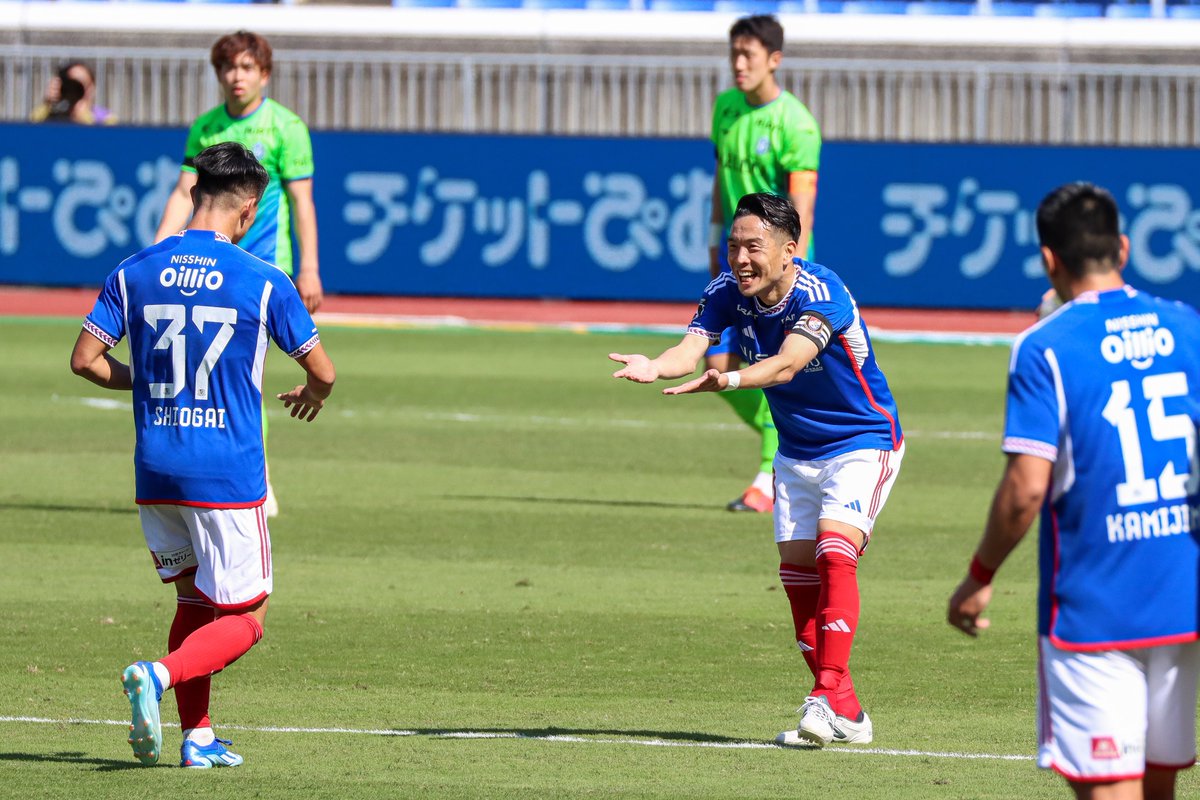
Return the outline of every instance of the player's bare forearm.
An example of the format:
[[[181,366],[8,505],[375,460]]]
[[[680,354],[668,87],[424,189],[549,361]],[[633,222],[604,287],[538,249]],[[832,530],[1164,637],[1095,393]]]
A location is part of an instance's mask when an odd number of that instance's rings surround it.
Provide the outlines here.
[[[975,555],[990,570],[997,569],[1027,533],[1043,503],[1053,467],[1052,463],[1036,456],[1021,454],[1009,455],[1005,471],[995,493],[984,533]]]
[[[715,279],[721,271],[720,250],[724,243],[724,221],[722,217],[722,206],[720,196],[720,167],[719,162],[714,172],[711,202],[709,245],[709,256],[710,278]]]
[[[817,190],[816,173],[793,173],[791,182],[793,191],[787,193],[787,198],[791,200],[797,214],[800,218],[800,233],[799,246],[796,251],[800,258],[809,258],[809,244],[812,240],[812,221],[814,221],[817,202]]]
[[[687,333],[680,343],[666,350],[654,359],[638,354],[626,354],[610,353],[609,358],[626,366],[612,374],[614,378],[622,378],[639,383],[651,383],[659,379],[671,380],[691,374],[708,347],[708,340],[703,337]]]
[[[981,616],[991,599],[991,576],[1025,537],[1043,503],[1053,468],[1052,463],[1039,457],[1022,454],[1009,455],[1008,464],[994,496],[982,539],[976,549],[972,567],[951,597],[947,615],[948,623],[972,637],[977,635],[978,630],[988,627],[988,621]]]
[[[796,335],[786,337],[780,353],[738,370],[735,384],[731,384],[731,373],[722,373],[715,369],[709,369],[699,377],[678,386],[667,388],[663,393],[669,395],[722,391],[730,389],[760,389],[789,383],[818,353],[818,348],[810,339]]]
[[[323,300],[323,288],[319,273],[317,221],[312,192],[312,179],[304,179],[286,183],[286,187],[294,214],[295,229],[300,252],[299,268],[296,277],[296,284],[307,309],[311,312],[315,312]]]
[[[191,189],[197,181],[197,175],[187,172],[181,172],[179,179],[169,195],[154,240],[158,242],[184,229],[192,215],[193,207],[191,196]]]
[[[132,390],[132,378],[128,366],[111,356],[108,346],[86,331],[81,331],[73,350],[70,363],[72,372],[103,388],[121,391]]]

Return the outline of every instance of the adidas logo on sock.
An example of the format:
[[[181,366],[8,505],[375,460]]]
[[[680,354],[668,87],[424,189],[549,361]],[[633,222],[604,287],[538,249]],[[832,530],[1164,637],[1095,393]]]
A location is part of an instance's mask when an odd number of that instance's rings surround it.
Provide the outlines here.
[[[851,629],[843,619],[839,618],[822,626],[822,630],[842,632],[845,633],[852,633]]]

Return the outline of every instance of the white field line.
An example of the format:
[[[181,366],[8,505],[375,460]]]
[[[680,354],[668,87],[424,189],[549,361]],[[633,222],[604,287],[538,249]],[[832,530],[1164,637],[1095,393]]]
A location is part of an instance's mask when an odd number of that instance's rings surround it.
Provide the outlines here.
[[[408,413],[401,407],[392,409],[340,409],[335,413],[346,418],[371,418],[402,417],[424,422],[439,422],[472,425],[490,425],[508,428],[517,426],[540,427],[678,430],[708,432],[740,431],[746,428],[740,423],[722,422],[700,423],[620,418],[568,417],[537,415],[512,415],[457,412],[422,412]],[[999,432],[977,431],[937,431],[905,430],[905,437],[937,439],[976,440],[1000,440]],[[98,410],[128,412],[132,410],[131,403],[104,398],[80,397],[66,397],[55,394],[50,397],[52,402],[77,404]],[[287,412],[271,410],[281,416]]]
[[[592,333],[648,334],[682,336],[688,320],[681,320],[680,324],[644,324],[577,322],[532,322],[497,320],[473,320],[457,316],[388,315],[322,312],[316,315],[315,320],[319,325],[381,329],[472,329],[522,331],[545,330]],[[925,331],[917,330],[893,330],[872,327],[871,334],[872,340],[895,343],[922,343],[980,345],[1011,345],[1017,334]]]
[[[705,748],[718,749],[802,749],[812,752],[814,748],[786,748],[773,743],[757,741],[725,742],[681,741],[677,740],[591,737],[549,734],[541,735],[515,732],[455,731],[426,732],[398,729],[373,729],[222,725],[220,729],[262,733],[310,734],[348,736],[417,737],[444,739],[518,739],[562,743],[595,744],[659,747]],[[1034,756],[1027,755],[939,752],[881,748],[835,747],[821,751],[829,753],[971,760],[1032,761]],[[128,720],[59,719],[21,716],[0,716],[0,723],[99,725],[128,727]],[[179,727],[172,723],[164,723],[164,727]]]

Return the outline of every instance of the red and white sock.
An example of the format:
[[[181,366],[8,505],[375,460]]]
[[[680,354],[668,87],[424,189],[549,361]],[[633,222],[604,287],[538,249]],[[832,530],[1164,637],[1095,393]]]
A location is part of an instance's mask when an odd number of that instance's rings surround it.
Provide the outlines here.
[[[779,577],[785,589],[790,605],[795,632],[796,641],[809,668],[815,678],[818,672],[816,656],[816,614],[820,588],[820,576],[817,570],[811,567],[804,567],[784,562],[779,566]]]
[[[860,612],[860,603],[856,572],[858,560],[857,547],[846,536],[827,531],[819,533],[816,549],[816,564],[821,580],[820,595],[817,606],[816,632],[818,671],[813,695],[826,695],[836,713],[854,720],[861,709],[854,695],[850,678],[849,661]],[[849,696],[843,697],[848,686]]]
[[[208,711],[209,707],[211,682],[208,677],[191,680],[176,686],[175,697],[179,712],[181,726],[184,730],[210,727]],[[191,634],[213,622],[215,618],[215,609],[201,598],[179,597],[177,601],[177,610],[169,633],[168,652],[174,654]]]
[[[233,663],[248,651],[262,638],[263,630],[257,619],[248,614],[231,614],[218,618],[188,635],[179,648],[164,658],[160,662],[170,673],[172,686],[177,686],[196,679],[205,679]]]

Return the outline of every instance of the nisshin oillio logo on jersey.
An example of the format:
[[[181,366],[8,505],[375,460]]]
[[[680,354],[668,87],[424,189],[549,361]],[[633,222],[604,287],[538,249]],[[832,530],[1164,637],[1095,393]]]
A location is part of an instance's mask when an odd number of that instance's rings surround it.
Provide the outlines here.
[[[223,274],[215,269],[210,271],[209,267],[217,266],[217,258],[188,254],[171,255],[170,263],[178,266],[167,266],[160,274],[160,284],[165,287],[178,287],[184,296],[190,297],[195,295],[200,288],[215,290],[220,288],[223,283]]]
[[[1105,336],[1101,342],[1101,353],[1105,360],[1113,365],[1127,360],[1135,369],[1144,370],[1151,366],[1156,356],[1170,356],[1175,350],[1175,341],[1172,332],[1167,328],[1147,326],[1138,330],[1125,330]]]

